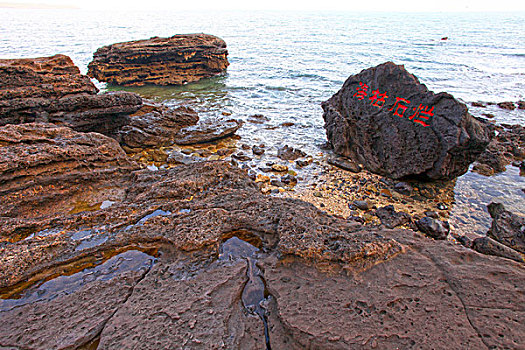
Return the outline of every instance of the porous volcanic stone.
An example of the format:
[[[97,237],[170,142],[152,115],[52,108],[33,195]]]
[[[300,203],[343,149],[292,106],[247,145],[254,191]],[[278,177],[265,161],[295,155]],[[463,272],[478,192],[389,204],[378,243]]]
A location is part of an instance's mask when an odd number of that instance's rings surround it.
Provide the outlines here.
[[[180,85],[216,75],[226,70],[228,65],[226,43],[220,38],[205,34],[184,34],[166,38],[154,37],[149,39],[112,44],[98,49],[94,54],[93,60],[88,67],[88,75],[100,81],[118,85],[139,86],[148,84],[157,85]]]
[[[322,103],[327,137],[336,154],[348,157],[365,166],[369,171],[393,178],[414,177],[429,179],[451,179],[464,174],[490,141],[492,134],[488,126],[472,117],[466,106],[447,93],[433,93],[414,76],[406,71],[404,67],[388,62],[349,77],[339,91],[328,100]]]

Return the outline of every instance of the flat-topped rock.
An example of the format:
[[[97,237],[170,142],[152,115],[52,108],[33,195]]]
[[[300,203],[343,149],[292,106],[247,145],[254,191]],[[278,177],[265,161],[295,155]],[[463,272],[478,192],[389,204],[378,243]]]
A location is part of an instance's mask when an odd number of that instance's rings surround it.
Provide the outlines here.
[[[388,62],[349,77],[338,92],[322,104],[327,137],[336,154],[348,157],[365,166],[369,171],[393,178],[416,177],[424,179],[451,179],[463,174],[468,170],[469,166],[483,151],[492,137],[492,132],[488,126],[470,115],[466,106],[447,93],[433,93],[414,76],[406,71],[404,67]]]
[[[186,145],[204,143],[231,136],[235,133],[242,124],[241,122],[236,120],[208,119],[204,121],[200,121],[198,114],[192,108],[185,106],[180,106],[174,108],[144,100],[142,108],[130,116],[129,124],[121,128],[118,134],[118,139],[121,144],[133,148],[142,148],[168,146],[174,144]]]
[[[183,34],[166,38],[154,37],[149,39],[118,43],[100,48],[94,53],[93,60],[88,67],[88,75],[100,81],[112,84],[129,86],[154,85],[180,85],[216,75],[226,70],[229,64],[227,58],[228,53],[225,41],[215,36],[204,34]]]
[[[134,112],[142,106],[142,99],[137,94],[126,92],[118,92],[102,94],[98,94],[98,90],[87,76],[80,74],[79,70],[68,56],[62,55],[56,55],[49,57],[26,59],[12,59],[0,60],[0,125],[40,122],[49,123],[70,127],[78,131],[95,131],[107,134],[113,133],[120,127],[128,123],[127,115]]]

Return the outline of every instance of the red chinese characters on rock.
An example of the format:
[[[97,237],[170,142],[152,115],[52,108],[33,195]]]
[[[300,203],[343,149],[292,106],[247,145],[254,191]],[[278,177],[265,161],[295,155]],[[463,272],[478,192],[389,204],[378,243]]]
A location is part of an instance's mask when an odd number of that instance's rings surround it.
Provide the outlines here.
[[[367,96],[368,90],[368,85],[361,82],[359,82],[359,87],[357,88],[357,92],[352,96],[355,97],[357,96],[357,99],[362,100]]]
[[[409,117],[409,119],[416,123],[418,123],[424,126],[424,127],[428,127],[430,125],[425,122],[430,120],[434,115],[433,110],[434,112],[434,106],[432,106],[430,110],[428,106],[424,106],[421,104],[416,108],[412,108],[415,112],[413,115]]]
[[[434,115],[434,106],[430,107],[419,104],[420,106],[412,108],[413,113],[408,119],[425,127],[428,127]],[[411,101],[400,97],[395,97],[395,104],[388,110],[394,113],[393,115],[404,119],[405,113],[410,108]],[[386,92],[381,92],[378,90],[372,90],[372,96],[368,98],[371,105],[380,109],[385,105],[387,100],[389,97]],[[356,89],[356,91],[353,96],[360,100],[364,100],[368,93],[369,85],[359,81],[359,85]]]
[[[410,103],[410,101],[403,98],[396,97],[396,101],[395,103],[389,111],[393,111],[394,113],[393,114],[394,116],[403,117],[405,112],[408,108],[408,106]]]
[[[373,96],[369,98],[373,106],[380,108],[382,108],[386,101],[386,100],[388,97],[386,93],[380,93],[379,90],[375,90],[373,91],[372,92]]]

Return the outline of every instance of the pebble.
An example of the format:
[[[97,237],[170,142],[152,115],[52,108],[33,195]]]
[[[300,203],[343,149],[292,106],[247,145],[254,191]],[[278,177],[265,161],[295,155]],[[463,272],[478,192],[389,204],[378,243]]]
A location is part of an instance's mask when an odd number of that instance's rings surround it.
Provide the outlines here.
[[[288,171],[288,167],[280,164],[273,164],[271,167],[273,168],[271,169],[277,172],[286,172]]]
[[[355,207],[361,210],[368,210],[370,207],[369,203],[367,201],[357,200],[359,201],[355,201],[351,204]]]
[[[440,210],[446,210],[449,208],[443,203],[438,203],[437,208]]]
[[[265,153],[265,150],[260,147],[256,146],[253,146],[252,149],[252,153],[256,155],[261,155]]]

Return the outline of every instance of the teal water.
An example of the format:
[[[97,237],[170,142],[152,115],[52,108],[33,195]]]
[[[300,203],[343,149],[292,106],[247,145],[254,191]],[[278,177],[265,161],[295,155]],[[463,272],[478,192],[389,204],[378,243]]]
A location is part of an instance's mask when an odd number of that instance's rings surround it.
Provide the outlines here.
[[[446,91],[465,102],[482,101],[489,102],[516,101],[525,99],[525,13],[333,13],[269,12],[176,12],[157,11],[143,12],[94,12],[78,10],[28,10],[0,9],[0,58],[37,57],[61,53],[69,55],[84,73],[95,49],[116,42],[183,33],[203,32],[219,36],[228,43],[230,67],[225,75],[180,87],[150,87],[130,89],[146,97],[172,105],[185,104],[193,106],[204,117],[230,112],[234,118],[246,120],[252,114],[262,114],[270,120],[262,124],[246,123],[238,133],[246,144],[266,143],[268,153],[276,153],[276,149],[285,144],[300,148],[313,156],[320,152],[319,146],[326,141],[320,104],[338,90],[348,76],[386,61],[402,64],[434,92]],[[504,175],[505,181],[485,181],[477,176],[467,176],[458,180],[458,199],[464,193],[484,193],[481,208],[494,198],[486,194],[486,184],[501,186],[512,195],[500,199],[525,213],[525,181],[513,170]],[[470,109],[472,114],[493,113],[497,122],[525,124],[525,110],[506,111],[495,107]],[[484,228],[488,225],[487,215],[484,211]],[[281,123],[295,123],[288,127],[281,127]],[[102,90],[108,87],[99,83]]]

